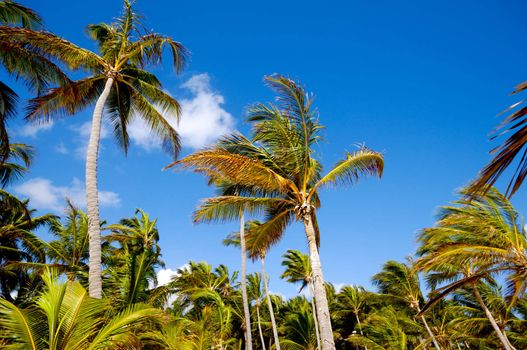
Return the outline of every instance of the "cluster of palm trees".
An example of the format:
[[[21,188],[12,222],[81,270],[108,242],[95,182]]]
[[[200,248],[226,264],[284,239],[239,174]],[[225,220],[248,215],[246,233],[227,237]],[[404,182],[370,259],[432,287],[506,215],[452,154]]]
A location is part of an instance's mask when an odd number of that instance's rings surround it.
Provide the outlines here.
[[[17,198],[5,188],[29,171],[34,155],[32,146],[12,142],[7,125],[17,114],[18,94],[6,84],[0,81],[0,342],[2,348],[60,349],[318,349],[519,349],[527,347],[527,296],[527,239],[523,221],[506,196],[491,186],[520,153],[526,142],[524,120],[527,108],[517,103],[505,123],[514,134],[496,150],[497,154],[476,180],[460,193],[460,200],[442,208],[435,226],[420,231],[416,255],[405,262],[388,261],[372,279],[375,292],[351,284],[338,289],[324,280],[320,256],[321,235],[316,216],[321,204],[319,191],[329,186],[354,184],[364,176],[382,176],[384,164],[383,154],[362,146],[346,154],[328,171],[324,171],[316,152],[323,128],[311,96],[300,83],[281,75],[265,76],[265,82],[276,95],[275,103],[256,103],[247,109],[247,121],[252,126],[249,137],[238,133],[226,135],[211,146],[177,160],[181,144],[169,119],[179,120],[180,106],[148,68],[161,62],[167,48],[176,71],[183,69],[188,53],[184,46],[167,36],[144,30],[129,0],[124,0],[123,11],[114,23],[89,25],[86,31],[97,45],[97,52],[87,50],[43,29],[42,19],[33,11],[10,0],[0,1],[0,65],[15,78],[23,79],[33,96],[27,104],[25,120],[35,123],[44,122],[94,106],[86,163],[86,212],[68,201],[63,217],[49,214],[37,216],[28,199]],[[128,124],[136,118],[142,118],[175,159],[167,168],[180,167],[205,175],[218,194],[203,200],[194,213],[195,222],[238,222],[240,229],[226,238],[224,244],[240,248],[241,272],[231,273],[224,264],[215,268],[203,262],[188,262],[165,286],[157,283],[156,271],[163,266],[157,221],[139,208],[132,217],[110,225],[99,219],[97,164],[103,116],[112,124],[117,142],[126,153],[129,146]],[[283,256],[283,280],[300,284],[301,295],[287,300],[270,292],[270,279],[265,270],[265,257],[295,221],[303,224],[309,254],[289,249]],[[523,155],[506,194],[515,194],[527,173]],[[261,273],[246,274],[246,259],[261,262]],[[54,238],[44,242],[36,230],[48,230]],[[521,84],[515,92],[525,91],[527,84]]]

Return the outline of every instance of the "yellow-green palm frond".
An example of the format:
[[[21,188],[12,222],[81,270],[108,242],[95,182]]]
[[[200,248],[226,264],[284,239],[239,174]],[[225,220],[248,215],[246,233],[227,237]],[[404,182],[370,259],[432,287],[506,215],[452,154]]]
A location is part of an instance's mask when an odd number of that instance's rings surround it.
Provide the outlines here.
[[[381,178],[384,165],[384,160],[382,154],[364,147],[360,148],[362,149],[347,154],[345,159],[339,162],[325,175],[315,184],[315,189],[319,187],[332,184],[347,183],[355,183],[361,176],[368,175],[375,175]]]
[[[33,122],[48,122],[57,116],[63,116],[72,115],[95,102],[104,87],[106,77],[102,75],[83,79],[69,83],[63,86],[51,89],[47,94],[30,99],[27,108],[26,120]]]
[[[149,99],[153,96],[146,96],[133,89],[131,94],[132,104],[132,110],[136,117],[142,118],[154,135],[156,135],[161,141],[162,148],[173,157],[176,158],[181,148],[181,144],[179,136],[174,128],[165,117],[165,115],[171,117],[178,114],[173,114],[178,112],[174,110],[172,101],[168,99],[164,100],[157,96],[153,99]]]
[[[168,46],[170,50],[172,58],[172,63],[177,72],[182,70],[188,58],[189,54],[188,50],[180,43],[167,36],[162,35],[155,33],[151,33],[139,37],[137,41],[131,44],[124,55],[124,59],[128,60],[131,64],[143,67],[148,64],[161,64],[164,48]]]
[[[196,152],[180,160],[170,164],[165,169],[176,165],[180,165],[186,168],[193,168],[194,171],[218,179],[224,179],[230,182],[241,185],[251,186],[265,190],[282,192],[286,191],[294,185],[291,181],[281,176],[259,161],[243,155],[231,153],[220,148],[211,148],[205,150]]]
[[[42,25],[42,18],[33,10],[29,8],[10,0],[5,0],[0,2],[0,23],[3,25],[12,25],[19,26],[30,29],[33,29]]]
[[[5,68],[7,72],[15,76],[16,79],[21,78],[27,86],[38,94],[42,94],[48,89],[50,85],[64,85],[70,81],[66,74],[62,70],[48,55],[43,54],[40,50],[32,48],[23,42],[21,43],[10,40],[0,40],[0,64]]]
[[[88,50],[83,49],[68,41],[48,32],[27,30],[29,29],[0,26],[0,42],[7,41],[5,42],[24,43],[25,47],[33,51],[56,58],[72,69],[84,69],[88,71],[98,73],[111,70],[108,64],[98,55]]]
[[[246,232],[246,239],[249,255],[253,259],[259,258],[262,252],[267,252],[271,247],[279,242],[282,237],[287,226],[292,223],[295,217],[294,212],[294,206],[289,203],[284,202],[282,203],[276,203],[279,205],[272,205],[268,207],[264,222],[252,228]]]
[[[260,197],[225,196],[219,196],[206,199],[203,202],[194,213],[194,222],[225,222],[235,220],[239,218],[241,212],[246,211],[251,214],[262,214],[268,206],[285,202],[284,200],[278,198]]]

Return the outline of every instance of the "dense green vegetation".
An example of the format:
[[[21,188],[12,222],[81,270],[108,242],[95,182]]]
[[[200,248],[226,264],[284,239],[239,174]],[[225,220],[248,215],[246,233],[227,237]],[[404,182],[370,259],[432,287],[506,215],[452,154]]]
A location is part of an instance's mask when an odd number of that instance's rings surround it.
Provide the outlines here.
[[[442,207],[435,225],[419,232],[417,251],[406,262],[388,261],[372,278],[373,290],[351,284],[338,289],[324,279],[319,255],[320,233],[316,213],[321,204],[318,192],[326,187],[353,184],[365,176],[382,176],[384,162],[382,154],[363,146],[346,154],[330,171],[324,171],[312,148],[321,140],[321,124],[312,99],[300,83],[278,74],[264,78],[276,95],[276,103],[256,103],[248,109],[247,118],[253,129],[248,137],[238,133],[226,136],[216,143],[172,163],[167,167],[183,167],[204,175],[217,190],[218,195],[204,200],[194,213],[195,222],[239,221],[240,231],[227,236],[224,243],[241,250],[241,274],[223,265],[214,267],[204,262],[190,262],[165,285],[158,285],[156,271],[164,266],[157,220],[141,209],[113,224],[99,219],[96,173],[100,129],[103,109],[113,123],[116,139],[126,152],[129,142],[126,128],[133,113],[144,118],[175,157],[180,147],[178,136],[163,116],[179,117],[179,103],[162,89],[161,82],[147,70],[147,65],[160,63],[165,45],[170,50],[176,70],[181,69],[188,51],[178,42],[157,33],[143,32],[129,1],[124,1],[123,13],[114,24],[89,25],[88,32],[98,45],[98,54],[84,49],[41,29],[42,21],[34,11],[7,0],[0,3],[0,65],[9,73],[24,80],[34,97],[29,101],[27,120],[50,119],[95,105],[87,162],[87,212],[69,202],[64,215],[38,215],[27,199],[18,198],[5,189],[29,171],[34,156],[32,146],[13,142],[7,130],[8,121],[16,116],[17,93],[0,81],[0,347],[7,349],[424,349],[527,349],[527,238],[523,220],[507,197],[491,186],[526,144],[520,122],[527,111],[521,108],[506,119],[515,133],[499,148],[499,152],[474,183],[459,193],[459,200]],[[283,253],[283,279],[299,286],[299,296],[286,300],[268,290],[273,277],[266,274],[265,256],[296,221],[304,225],[309,255],[293,249]],[[507,192],[514,195],[526,175],[523,158]],[[246,258],[259,261],[263,271],[246,275]],[[86,77],[75,81],[66,75],[75,70],[86,73]],[[53,238],[47,242],[36,234],[47,230]],[[245,216],[261,219],[245,222]]]

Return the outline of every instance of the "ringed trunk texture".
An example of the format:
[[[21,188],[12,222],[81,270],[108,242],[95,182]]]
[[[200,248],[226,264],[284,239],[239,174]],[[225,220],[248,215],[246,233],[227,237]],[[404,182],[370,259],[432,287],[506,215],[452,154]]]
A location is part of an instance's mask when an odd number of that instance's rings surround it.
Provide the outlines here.
[[[259,310],[260,307],[258,303],[256,306],[258,328],[261,341],[262,347],[263,350],[266,350],[266,348],[263,334],[261,326],[261,322]]]
[[[245,231],[244,213],[243,210],[240,214],[240,235],[241,257],[241,284],[242,291],[243,307],[245,319],[245,327],[246,339],[245,350],[252,350],[252,343],[251,328],[249,308],[247,293],[246,280],[246,254]]]
[[[316,308],[315,304],[314,291],[312,280],[309,284],[310,292],[311,296],[311,300],[313,317],[315,325],[315,329],[317,342],[317,350],[320,350],[321,345],[320,344],[320,338],[318,320],[316,313]]]
[[[313,282],[315,303],[316,307],[316,313],[318,318],[321,341],[321,350],[335,350],[335,345],[332,330],[330,315],[322,270],[316,239],[315,229],[312,220],[311,213],[308,213],[302,217],[309,248]]]
[[[101,126],[104,107],[114,81],[110,76],[107,80],[103,91],[97,100],[93,114],[91,129],[86,159],[86,193],[89,241],[89,295],[94,298],[100,299],[102,295],[101,251],[100,227],[98,197],[97,174],[98,153],[99,149]]]
[[[268,281],[267,276],[265,272],[265,264],[264,260],[265,260],[263,256],[261,256],[262,271],[262,275],[264,284],[264,288],[268,305],[271,320],[274,340],[275,342],[275,348],[276,350],[280,350],[280,345],[275,318],[268,286]]]
[[[473,285],[473,288],[474,294],[478,302],[485,313],[496,333],[499,339],[506,350],[516,350],[508,341],[502,332],[492,314],[488,308],[487,308],[479,291],[475,285]]]

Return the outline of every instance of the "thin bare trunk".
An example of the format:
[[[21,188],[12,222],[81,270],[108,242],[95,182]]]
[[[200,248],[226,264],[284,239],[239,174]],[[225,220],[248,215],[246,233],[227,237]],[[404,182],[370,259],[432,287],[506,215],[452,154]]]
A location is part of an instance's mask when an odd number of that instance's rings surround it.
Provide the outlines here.
[[[265,260],[264,256],[261,256],[262,274],[264,285],[265,292],[269,310],[272,325],[273,335],[275,342],[275,348],[276,350],[280,350],[280,344],[277,329],[277,327],[274,315],[270,293],[269,294],[268,281],[267,276],[265,272],[265,264],[264,260]]]
[[[262,347],[263,350],[266,350],[264,338],[261,326],[261,322],[259,310],[260,306],[258,303],[256,306],[257,318],[259,333],[261,341]]]
[[[86,191],[87,207],[89,242],[89,296],[100,299],[102,295],[101,248],[100,226],[98,198],[97,173],[98,154],[99,148],[102,117],[105,104],[111,90],[113,82],[113,78],[108,78],[103,91],[97,100],[93,114],[91,129],[86,159]]]
[[[317,350],[320,350],[320,336],[319,331],[318,318],[316,314],[315,299],[314,294],[314,290],[312,282],[310,281],[309,285],[311,297],[312,311],[315,325],[315,329],[317,342]]]
[[[507,340],[498,325],[492,314],[485,304],[478,289],[476,285],[473,285],[473,291],[476,298],[481,307],[485,313],[495,331],[495,332],[502,344],[506,350],[515,350],[515,349]]]
[[[241,276],[243,307],[245,319],[245,325],[246,341],[245,350],[252,350],[252,343],[251,328],[249,307],[247,294],[246,279],[246,256],[245,231],[244,213],[243,210],[240,214],[240,235],[241,257]]]
[[[304,226],[309,248],[313,282],[315,297],[315,302],[319,325],[320,336],[322,345],[321,350],[335,350],[335,345],[333,335],[330,315],[322,270],[316,239],[315,229],[312,220],[311,213],[307,212],[303,217]]]
[[[437,349],[435,350],[441,350],[438,343],[437,342],[434,335],[429,327],[427,322],[424,316],[421,316],[421,320],[422,320],[425,327],[428,333],[431,338],[435,348]]]

